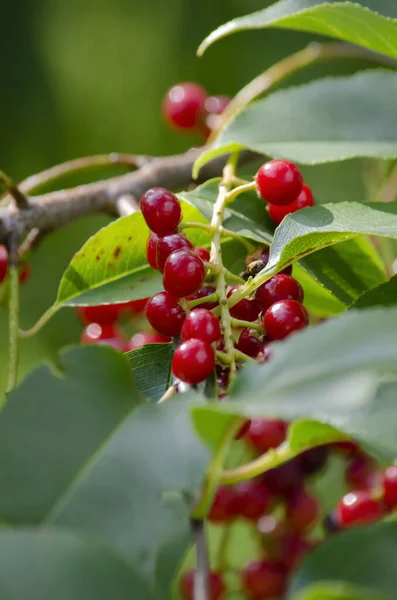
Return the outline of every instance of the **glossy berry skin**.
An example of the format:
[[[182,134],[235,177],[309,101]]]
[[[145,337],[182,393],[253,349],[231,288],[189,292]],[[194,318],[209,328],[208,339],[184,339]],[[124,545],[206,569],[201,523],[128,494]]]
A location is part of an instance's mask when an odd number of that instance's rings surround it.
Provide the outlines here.
[[[172,341],[171,338],[163,336],[155,332],[142,332],[134,335],[129,341],[127,345],[127,350],[130,351],[138,349],[147,344],[162,343],[168,343]]]
[[[289,275],[279,273],[274,276],[264,283],[256,291],[255,302],[260,312],[264,312],[274,304],[282,300],[293,300],[302,303],[304,295],[303,289],[299,282]]]
[[[80,319],[84,324],[97,323],[101,325],[115,323],[119,318],[121,314],[126,308],[126,304],[118,303],[116,304],[110,304],[94,306],[84,306],[78,307],[77,312]]]
[[[209,262],[210,258],[210,253],[208,249],[200,247],[196,247],[194,250],[197,255],[198,256],[205,262]]]
[[[161,187],[155,187],[146,191],[142,196],[140,200],[140,208],[144,218],[150,230],[160,235],[165,235],[173,233],[178,226],[182,216],[181,208],[178,198],[170,191]]]
[[[19,283],[21,284],[25,283],[28,279],[30,275],[31,268],[29,263],[25,263],[22,267],[19,273]]]
[[[0,283],[4,280],[8,272],[8,252],[5,246],[4,245],[0,245]]]
[[[116,328],[113,324],[105,324],[91,323],[84,329],[80,340],[81,344],[97,344],[110,346],[122,352],[126,352],[126,342],[121,331]]]
[[[287,521],[294,531],[303,533],[313,525],[317,520],[319,516],[319,505],[317,499],[303,489],[296,493],[287,500],[286,515]]]
[[[217,489],[208,517],[210,522],[223,523],[229,522],[236,518],[237,514],[237,507],[235,487],[231,486],[226,486],[220,485]]]
[[[165,120],[178,129],[187,130],[195,129],[198,125],[200,116],[204,108],[204,104],[207,97],[207,93],[203,87],[196,83],[186,82],[174,86],[168,92],[164,99],[162,108]]]
[[[266,163],[260,167],[255,177],[256,185],[258,194],[265,200],[270,203],[276,205],[287,205],[293,202],[301,192],[303,184],[303,178],[299,170],[294,164],[284,160],[273,160]]]
[[[282,300],[272,305],[266,312],[264,316],[264,326],[268,337],[272,340],[280,340],[285,338],[295,331],[297,331],[307,327],[309,320],[308,314],[304,306],[295,300]]]
[[[157,258],[157,247],[159,236],[153,232],[151,232],[148,238],[146,246],[146,255],[148,263],[153,269],[158,269]]]
[[[278,562],[269,560],[262,561],[254,561],[247,565],[242,572],[242,585],[244,592],[248,598],[255,600],[263,600],[279,598],[284,592],[286,585],[286,571],[282,564]]]
[[[304,475],[302,471],[298,460],[293,459],[278,467],[270,470],[264,473],[263,478],[264,484],[270,493],[276,496],[280,496],[286,498],[296,493],[301,489]]]
[[[371,496],[371,493],[366,491],[357,491],[346,494],[340,501],[336,508],[335,514],[338,524],[343,527],[360,524],[366,524],[375,522],[382,518],[384,512],[382,504],[379,500]]]
[[[209,593],[208,600],[224,600],[226,589],[220,574],[212,571],[209,575]],[[194,600],[194,569],[183,574],[181,578],[179,587],[182,600]]]
[[[216,292],[215,288],[211,286],[205,286],[193,294],[188,296],[186,299],[189,301],[191,301],[211,295]],[[218,302],[207,302],[200,304],[200,308],[205,308],[211,310],[218,306]]]
[[[209,343],[199,339],[191,339],[182,343],[177,349],[174,354],[172,362],[172,372],[177,378],[186,383],[193,385],[205,380],[213,371],[215,367],[215,352]]]
[[[270,497],[263,483],[259,480],[250,480],[240,483],[235,486],[236,502],[236,509],[239,516],[244,517],[249,520],[257,521],[267,510],[270,505]]]
[[[303,208],[310,207],[314,205],[314,199],[311,190],[308,186],[304,184],[300,193],[296,199],[291,203],[287,205],[282,206],[274,204],[269,204],[268,209],[269,215],[271,219],[275,224],[279,225],[286,215],[294,213]]]
[[[242,300],[230,308],[230,313],[233,318],[252,322],[256,320],[258,316],[258,310],[254,302],[244,297]],[[227,294],[228,299],[241,286],[234,286]]]
[[[260,339],[256,330],[248,328],[245,328],[241,333],[236,347],[238,350],[251,357],[256,358],[260,353],[264,351],[265,346],[265,342]]]
[[[192,338],[201,339],[209,343],[215,342],[221,340],[221,330],[219,321],[208,309],[196,308],[191,311],[184,321],[181,332],[181,337],[184,342]]]
[[[164,267],[163,284],[165,290],[176,297],[181,298],[194,293],[202,286],[205,278],[205,269],[203,261],[192,251],[182,249],[174,252],[167,259]]]
[[[251,445],[259,454],[263,454],[272,448],[276,448],[285,441],[288,427],[286,422],[282,420],[262,419],[252,419],[250,427],[247,433],[247,440]]]
[[[165,263],[168,257],[175,251],[183,249],[188,249],[193,250],[194,248],[190,241],[183,234],[175,233],[159,238],[157,244],[157,250],[156,259],[157,269],[161,272],[165,271],[164,270]]]
[[[397,466],[390,466],[385,470],[383,478],[383,497],[384,501],[388,508],[392,509],[397,506]]]
[[[182,325],[185,318],[185,313],[181,306],[178,303],[177,299],[166,292],[160,292],[152,297],[148,302],[146,306],[146,317],[152,327],[159,333],[165,336],[174,337],[179,335],[181,330]]]

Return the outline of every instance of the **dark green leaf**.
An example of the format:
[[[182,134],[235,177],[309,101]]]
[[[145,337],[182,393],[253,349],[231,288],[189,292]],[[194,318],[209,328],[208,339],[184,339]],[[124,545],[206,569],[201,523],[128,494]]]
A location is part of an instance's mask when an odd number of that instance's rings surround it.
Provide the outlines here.
[[[391,71],[371,70],[350,76],[321,79],[308,84],[279,91],[249,105],[232,120],[219,135],[211,148],[202,154],[196,162],[194,171],[196,175],[203,165],[216,156],[247,148],[266,155],[281,157],[304,164],[316,164],[344,160],[356,157],[396,158],[397,154],[397,105],[391,100],[397,95],[397,74]]]
[[[157,402],[167,390],[170,384],[171,374],[171,364],[173,353],[173,347],[172,343],[166,344],[148,344],[136,350],[130,352],[126,355],[130,363],[133,375],[140,393],[144,397],[149,399],[153,402]]]
[[[326,35],[351,42],[394,57],[397,57],[397,9],[393,0],[361,0],[354,2],[339,0],[282,0],[269,7],[249,15],[238,18],[223,25],[209,35],[202,43],[198,51],[200,55],[214,42],[237,31],[274,27],[286,29],[293,29]]]
[[[298,596],[294,596],[294,600],[390,600],[390,596],[387,597],[378,593],[380,592],[369,592],[352,585],[344,583],[332,582],[331,581],[326,583],[313,584],[303,590]]]
[[[397,275],[394,275],[390,280],[374,288],[369,290],[363,294],[353,303],[352,308],[362,309],[377,306],[392,306],[397,304]]]
[[[397,523],[382,523],[372,526],[360,527],[338,534],[316,549],[305,560],[293,578],[289,590],[288,598],[296,600],[303,597],[299,595],[307,586],[317,582],[339,582],[353,585],[366,592],[375,600],[386,598],[392,599],[396,597],[396,582],[395,559],[397,548]]]
[[[327,317],[335,315],[342,312],[346,309],[346,305],[343,303],[318,281],[297,263],[294,266],[293,277],[297,279],[304,289],[304,298],[305,306],[310,313],[320,317]]]
[[[148,586],[131,565],[104,546],[78,534],[55,529],[38,530],[2,530],[0,534],[0,597],[4,600],[77,600],[110,600],[155,600]]]

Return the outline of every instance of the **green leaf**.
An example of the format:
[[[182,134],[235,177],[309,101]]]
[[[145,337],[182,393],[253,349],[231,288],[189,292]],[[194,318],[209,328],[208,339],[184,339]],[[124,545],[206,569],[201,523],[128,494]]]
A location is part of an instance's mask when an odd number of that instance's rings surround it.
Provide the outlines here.
[[[133,566],[107,548],[79,534],[55,529],[21,530],[4,530],[0,531],[0,597],[4,600],[77,600],[129,600],[155,600],[149,587],[136,571]]]
[[[369,592],[360,588],[345,583],[331,582],[310,585],[297,596],[294,596],[294,600],[390,600],[390,596],[379,595],[379,592]]]
[[[346,309],[346,305],[343,303],[326,288],[298,264],[295,263],[293,275],[295,279],[297,279],[304,289],[305,306],[310,313],[320,317],[329,317],[341,313]]]
[[[359,73],[352,76],[321,79],[308,84],[279,91],[249,105],[224,127],[210,149],[204,152],[196,161],[194,169],[195,175],[203,165],[216,156],[246,148],[267,155],[281,157],[303,164],[318,164],[358,157],[395,158],[397,154],[397,105],[390,100],[397,95],[397,73],[381,70],[372,70]]]
[[[388,522],[366,527],[358,527],[330,538],[327,542],[316,549],[304,560],[297,573],[293,576],[288,595],[289,599],[303,598],[299,594],[314,582],[341,582],[355,586],[371,594],[373,599],[395,598],[396,586],[395,563],[395,557],[397,550],[397,523]]]
[[[149,399],[153,402],[157,402],[167,390],[170,384],[171,376],[171,363],[173,355],[173,343],[148,344],[126,354],[131,366],[135,381],[142,396]]]
[[[397,304],[397,275],[394,275],[390,280],[374,288],[367,291],[355,300],[352,306],[352,308],[362,309],[377,306],[392,306]]]
[[[362,0],[354,2],[339,0],[330,1],[324,0],[282,0],[269,7],[249,15],[237,18],[223,25],[210,34],[203,42],[198,51],[200,55],[214,42],[234,32],[255,29],[259,29],[272,27],[310,32],[329,36],[357,44],[393,57],[397,57],[397,9],[393,0]]]

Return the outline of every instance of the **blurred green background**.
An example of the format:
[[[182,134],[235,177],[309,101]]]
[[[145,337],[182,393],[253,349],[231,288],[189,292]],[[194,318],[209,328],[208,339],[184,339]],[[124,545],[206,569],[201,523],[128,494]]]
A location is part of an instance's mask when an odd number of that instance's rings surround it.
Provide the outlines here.
[[[236,16],[262,8],[271,3],[264,0],[149,0],[143,2],[132,0],[20,0],[2,3],[2,34],[0,38],[0,68],[2,75],[0,98],[0,167],[17,180],[57,163],[74,157],[112,151],[154,154],[167,154],[182,151],[199,140],[174,133],[163,123],[160,108],[162,97],[168,88],[178,81],[191,80],[201,82],[211,93],[232,94],[272,63],[305,45],[311,38],[303,34],[276,30],[241,33],[216,44],[199,60],[195,54],[199,42],[216,26]],[[22,289],[22,326],[30,327],[53,301],[62,272],[73,254],[93,232],[108,221],[104,216],[80,221],[48,237],[32,258],[32,277]],[[315,168],[304,171],[319,201],[364,200],[360,163],[354,162]],[[64,309],[34,338],[22,343],[21,375],[45,357],[55,359],[57,347],[78,341],[81,328],[72,309]],[[367,64],[350,62],[321,65],[293,78],[292,83],[330,73],[348,73]],[[7,356],[7,314],[2,308],[0,318],[0,352],[4,367],[1,371],[0,386],[4,386]]]

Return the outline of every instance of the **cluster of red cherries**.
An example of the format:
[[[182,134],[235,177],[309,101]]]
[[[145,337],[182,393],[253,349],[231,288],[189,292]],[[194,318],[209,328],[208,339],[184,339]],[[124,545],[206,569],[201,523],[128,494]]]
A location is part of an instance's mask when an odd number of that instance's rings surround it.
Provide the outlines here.
[[[9,260],[7,248],[4,245],[0,245],[0,284],[5,280],[8,274],[9,264]],[[20,268],[19,275],[19,281],[21,284],[26,282],[29,277],[30,273],[30,267],[29,263],[23,263]]]

